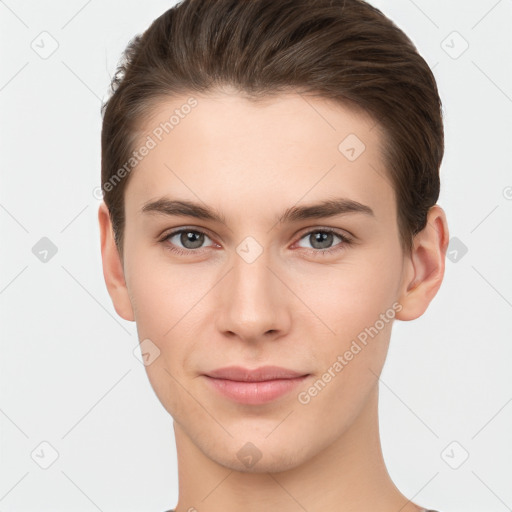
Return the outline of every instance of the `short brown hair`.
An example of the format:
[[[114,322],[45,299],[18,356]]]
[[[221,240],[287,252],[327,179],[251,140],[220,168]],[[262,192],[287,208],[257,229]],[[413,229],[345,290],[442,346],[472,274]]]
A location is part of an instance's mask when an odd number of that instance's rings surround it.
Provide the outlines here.
[[[130,159],[139,129],[151,107],[163,99],[179,94],[207,93],[228,84],[250,99],[292,92],[311,93],[366,112],[377,122],[385,135],[384,162],[397,199],[398,226],[403,250],[410,252],[414,235],[425,227],[428,210],[438,199],[440,187],[439,171],[444,151],[444,137],[441,102],[433,73],[408,37],[378,9],[361,0],[183,0],[157,18],[146,31],[129,42],[111,83],[112,95],[103,106],[101,177],[104,200],[109,210],[118,249],[122,256],[124,221],[124,191],[130,175],[112,186],[112,179]]]

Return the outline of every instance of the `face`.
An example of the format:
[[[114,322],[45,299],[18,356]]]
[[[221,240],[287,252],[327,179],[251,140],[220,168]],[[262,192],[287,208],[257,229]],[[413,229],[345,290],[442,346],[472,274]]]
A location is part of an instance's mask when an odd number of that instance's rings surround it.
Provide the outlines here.
[[[394,192],[383,166],[380,129],[369,117],[324,99],[288,94],[253,103],[236,94],[220,93],[194,97],[198,103],[192,108],[183,108],[190,96],[175,97],[159,104],[140,132],[141,146],[149,134],[155,143],[133,170],[125,192],[124,275],[132,315],[149,354],[146,369],[153,389],[181,432],[212,460],[232,469],[257,472],[285,470],[301,464],[336,441],[354,423],[374,389],[387,353],[393,320],[400,309],[406,268],[400,244]],[[231,366],[253,369],[271,365],[294,371],[300,378],[261,383],[232,383],[206,376],[216,370]],[[177,108],[182,114],[168,134],[160,127]],[[249,466],[242,455],[262,456],[256,465]]]

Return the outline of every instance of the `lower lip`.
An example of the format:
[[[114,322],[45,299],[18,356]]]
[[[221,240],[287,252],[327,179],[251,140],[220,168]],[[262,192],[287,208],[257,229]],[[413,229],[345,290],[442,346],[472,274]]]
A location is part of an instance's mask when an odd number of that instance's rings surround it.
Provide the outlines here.
[[[213,378],[205,375],[208,382],[217,390],[225,396],[239,403],[255,405],[267,403],[276,399],[289,392],[305,380],[307,375],[302,377],[287,379],[279,379],[266,381],[252,382],[244,382]]]

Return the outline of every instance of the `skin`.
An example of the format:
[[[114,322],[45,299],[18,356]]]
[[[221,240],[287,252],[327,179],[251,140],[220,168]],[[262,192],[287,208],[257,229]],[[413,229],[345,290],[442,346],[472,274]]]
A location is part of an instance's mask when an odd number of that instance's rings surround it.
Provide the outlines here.
[[[394,191],[386,176],[380,148],[384,135],[370,117],[327,100],[288,93],[254,104],[233,91],[222,90],[206,95],[194,95],[199,104],[134,168],[125,191],[126,221],[122,259],[115,246],[108,211],[102,202],[99,212],[104,279],[118,315],[136,323],[140,341],[149,338],[161,353],[146,369],[151,385],[165,409],[172,415],[178,456],[179,488],[178,512],[197,509],[212,512],[258,511],[415,512],[424,510],[401,494],[390,478],[383,459],[378,426],[378,379],[386,359],[393,320],[389,321],[307,404],[300,403],[297,393],[308,390],[350,347],[353,340],[391,308],[398,320],[412,320],[422,315],[441,286],[449,234],[444,211],[437,204],[429,210],[427,227],[415,237],[413,253],[405,256],[400,245]],[[202,373],[231,364],[252,368],[276,365],[311,374],[297,389],[265,405],[238,404],[212,390]],[[307,205],[342,196],[369,206],[375,215],[354,212],[332,217],[277,223],[275,219],[290,207]],[[223,214],[225,222],[140,211],[145,204],[163,197],[200,202]],[[161,101],[142,126],[140,141],[190,97],[185,95]],[[337,147],[351,132],[364,142],[366,149],[352,162]],[[162,241],[164,235],[183,226],[207,234],[199,250],[178,235]],[[250,264],[236,252],[241,242],[250,235],[264,251]],[[238,451],[250,441],[262,458],[250,468],[237,457]],[[314,234],[328,227],[353,238],[348,245],[336,236],[319,247]],[[189,253],[181,256],[168,250],[173,244]],[[331,247],[340,251],[319,254]]]

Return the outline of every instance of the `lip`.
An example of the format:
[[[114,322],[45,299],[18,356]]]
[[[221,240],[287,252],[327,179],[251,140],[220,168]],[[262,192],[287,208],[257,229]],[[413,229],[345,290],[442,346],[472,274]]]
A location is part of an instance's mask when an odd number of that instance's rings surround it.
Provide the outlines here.
[[[238,366],[231,366],[210,371],[206,375],[213,378],[244,382],[259,382],[280,379],[291,379],[304,376],[307,373],[300,372],[277,366],[265,366],[254,369],[249,369]]]
[[[237,366],[232,366],[211,371],[204,375],[208,383],[217,391],[238,403],[256,405],[271,402],[289,392],[307,378],[308,374],[276,366],[266,366],[255,369],[249,369]]]

